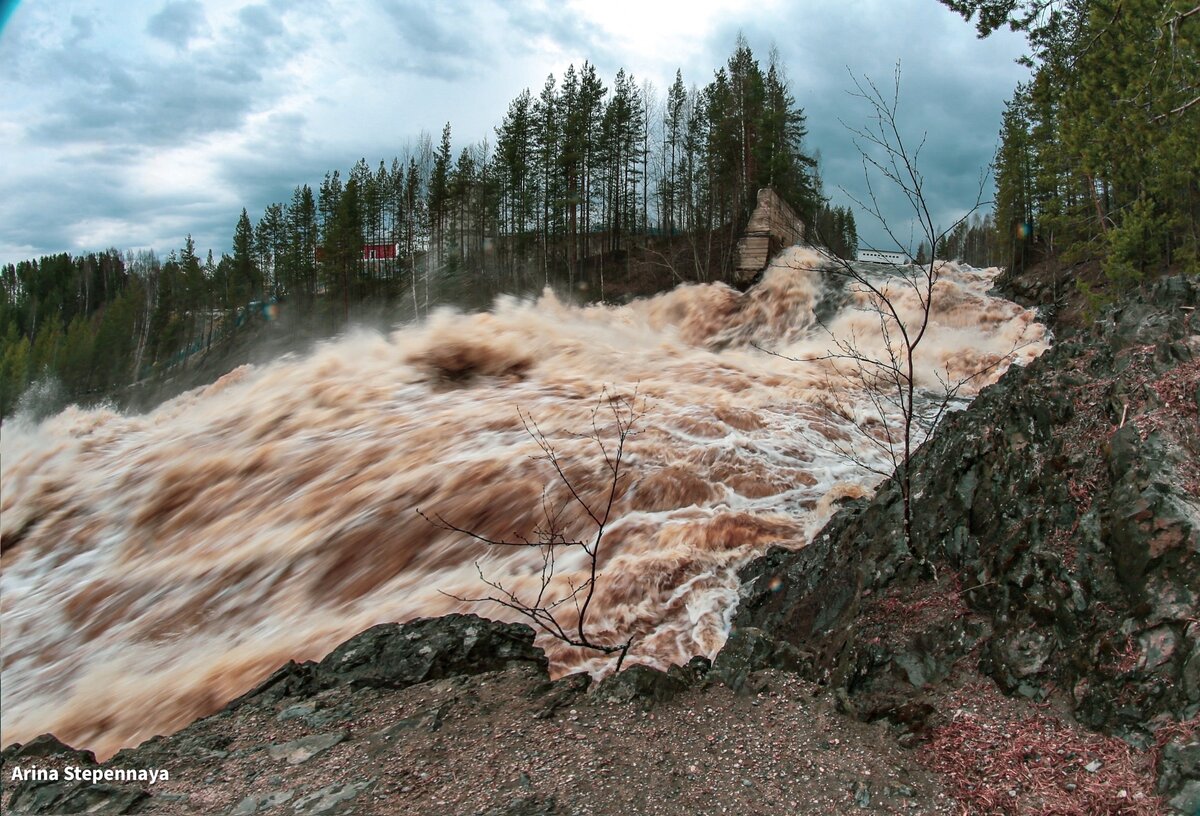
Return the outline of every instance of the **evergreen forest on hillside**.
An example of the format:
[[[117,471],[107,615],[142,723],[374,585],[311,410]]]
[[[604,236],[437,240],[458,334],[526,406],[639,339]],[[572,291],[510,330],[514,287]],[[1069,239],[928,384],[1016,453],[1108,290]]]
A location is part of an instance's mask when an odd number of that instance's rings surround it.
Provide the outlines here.
[[[545,284],[586,291],[586,298],[625,297],[688,281],[729,280],[734,247],[761,187],[772,186],[809,224],[808,238],[847,258],[858,245],[854,212],[825,198],[817,162],[805,146],[806,120],[774,50],[763,65],[740,37],[733,54],[704,87],[687,86],[679,71],[665,94],[619,70],[609,87],[587,62],[513,98],[491,138],[453,150],[451,123],[394,159],[330,171],[318,185],[300,184],[288,200],[268,206],[254,222],[244,209],[233,227],[231,253],[201,255],[191,240],[162,259],[150,251],[51,255],[0,268],[0,415],[11,415],[30,384],[43,383],[60,402],[116,400],[133,384],[157,381],[282,311],[293,321],[334,333],[370,305],[397,308],[416,318],[440,303],[482,305],[500,291],[530,292]],[[1018,87],[1006,111],[997,161],[995,213],[973,215],[936,247],[919,247],[915,258],[957,258],[977,266],[1010,263],[1050,249],[1102,260],[1108,274],[1126,284],[1166,264],[1196,264],[1197,222],[1196,80],[1195,12],[1172,0],[1048,2],[1044,0],[941,0],[988,32],[1006,24],[1029,32],[1033,80]]]
[[[1200,6],[1189,0],[944,0],[944,4],[975,22],[981,37],[1004,25],[1028,34],[1032,79],[1018,86],[1004,113],[1000,145],[995,164],[995,218],[1017,265],[1047,255],[1060,255],[1069,263],[1098,260],[1106,280],[1120,288],[1170,267],[1196,272],[1200,267]]]

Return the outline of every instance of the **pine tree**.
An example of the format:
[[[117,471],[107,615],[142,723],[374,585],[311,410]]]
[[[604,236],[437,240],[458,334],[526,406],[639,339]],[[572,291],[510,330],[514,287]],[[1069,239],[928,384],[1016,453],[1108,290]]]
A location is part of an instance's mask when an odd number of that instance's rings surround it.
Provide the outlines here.
[[[1200,71],[1200,16],[1187,0],[1109,0],[1048,4],[1035,0],[941,0],[968,19],[975,17],[981,36],[1005,24],[1028,34],[1031,53],[1026,62],[1035,70],[1031,82],[1018,88],[1005,116],[997,168],[997,228],[1003,241],[1017,240],[1013,254],[1019,262],[1031,238],[1050,251],[1069,251],[1075,256],[1100,255],[1113,276],[1139,275],[1176,260],[1191,264],[1200,253],[1200,153],[1195,148],[1195,133],[1200,131],[1200,99],[1195,78]],[[1130,251],[1141,259],[1131,264]],[[1151,250],[1155,258],[1141,256]]]
[[[641,150],[644,126],[640,101],[636,84],[621,69],[615,78],[612,96],[605,108],[601,119],[600,138],[596,151],[600,160],[604,179],[603,198],[603,213],[609,235],[608,249],[616,251],[622,249],[622,237],[637,222],[638,186],[640,178]]]
[[[593,65],[585,61],[580,73],[579,91],[574,115],[573,134],[579,141],[579,197],[582,208],[582,221],[583,255],[590,255],[593,227],[593,206],[596,196],[602,194],[599,144],[600,140],[599,132],[603,108],[603,99],[608,90],[600,79]]]
[[[450,197],[449,180],[451,160],[451,126],[448,121],[443,129],[440,143],[434,157],[434,161],[429,183],[428,198],[428,208],[434,248],[439,266],[443,262],[446,220],[449,214]]]
[[[845,221],[843,229],[843,235],[847,258],[852,258],[856,257],[858,246],[858,236],[854,213],[852,209],[846,207],[846,212]]]
[[[686,107],[688,99],[681,72],[677,69],[674,82],[668,92],[664,118],[664,131],[667,168],[663,188],[660,192],[661,205],[664,213],[663,226],[667,233],[673,235],[677,224],[684,224],[682,186],[682,159],[686,120]]]
[[[317,205],[311,187],[305,185],[296,188],[286,215],[288,234],[285,281],[286,292],[299,292],[303,308],[307,310],[316,294],[317,281],[316,270],[316,253],[319,232],[317,218]]]
[[[562,179],[557,170],[562,139],[561,105],[556,90],[555,78],[552,74],[547,77],[540,95],[534,103],[532,114],[535,122],[536,172],[539,188],[538,228],[544,280],[549,285],[549,264],[548,251],[551,239],[562,235],[562,202],[564,195]]]
[[[404,193],[406,254],[409,272],[414,314],[420,314],[417,283],[416,251],[422,246],[425,234],[424,229],[426,221],[424,210],[424,200],[422,194],[422,177],[415,157],[410,157],[405,177]],[[426,300],[428,302],[428,289]]]
[[[136,309],[131,299],[123,294],[105,304],[95,335],[93,353],[93,373],[95,385],[105,391],[126,384],[128,375],[127,363],[134,349],[135,337]]]
[[[271,296],[280,296],[285,289],[282,278],[286,277],[284,269],[287,251],[287,231],[286,218],[282,203],[273,203],[267,207],[255,228],[255,254],[263,282],[264,294]]]
[[[254,246],[253,229],[247,211],[243,208],[234,233],[233,242],[233,278],[231,282],[233,305],[240,307],[261,296],[261,282],[260,273],[255,262],[253,247]]]
[[[469,223],[472,202],[475,194],[477,176],[475,160],[470,149],[465,147],[460,152],[450,176],[449,187],[453,249],[458,261],[465,263],[469,258],[471,253],[468,245]]]
[[[352,174],[338,200],[337,206],[325,228],[323,237],[324,253],[323,266],[326,291],[332,302],[340,301],[342,305],[342,320],[349,321],[351,303],[358,299],[357,287],[363,247],[362,218],[357,179]]]
[[[805,113],[797,105],[790,91],[777,51],[772,49],[767,73],[764,79],[764,100],[761,118],[759,143],[756,147],[759,171],[754,183],[756,187],[770,186],[808,222],[822,202],[812,174],[816,161],[804,152],[803,140],[807,133]]]
[[[93,364],[94,350],[93,331],[87,320],[81,315],[76,315],[68,326],[65,337],[62,361],[58,373],[69,394],[77,398],[88,393],[93,386],[94,369]],[[181,338],[178,333],[165,335],[176,348]]]
[[[515,269],[516,258],[524,254],[527,236],[536,229],[537,188],[535,172],[535,128],[532,99],[526,88],[510,105],[502,124],[496,129],[497,142],[495,160],[501,194],[500,203],[501,231],[510,237],[508,258],[511,269]]]

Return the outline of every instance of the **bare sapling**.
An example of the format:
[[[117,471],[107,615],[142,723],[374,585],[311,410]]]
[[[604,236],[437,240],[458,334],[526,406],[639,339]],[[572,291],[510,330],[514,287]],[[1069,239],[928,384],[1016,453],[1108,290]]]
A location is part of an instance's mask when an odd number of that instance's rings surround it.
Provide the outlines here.
[[[493,538],[455,524],[439,513],[429,517],[418,508],[417,513],[439,528],[464,535],[491,548],[537,549],[541,561],[536,590],[513,589],[486,573],[479,561],[474,562],[481,581],[488,589],[487,595],[470,596],[442,593],[467,604],[497,604],[515,612],[552,637],[567,645],[617,657],[615,670],[619,672],[636,636],[615,640],[596,637],[590,616],[597,590],[602,549],[621,490],[621,477],[628,453],[627,446],[644,411],[639,405],[636,392],[628,398],[605,390],[591,413],[591,431],[571,435],[592,442],[599,451],[606,474],[605,487],[598,500],[584,495],[583,489],[568,474],[566,461],[532,415],[518,411],[524,428],[542,452],[532,458],[548,463],[565,492],[565,499],[557,502],[549,485],[543,490],[541,500],[542,521],[534,528],[532,537],[515,532],[507,539]],[[581,509],[590,532],[585,536],[570,536],[563,519],[572,504]],[[571,551],[584,553],[583,580],[559,573],[564,554]],[[606,424],[601,421],[605,415],[612,417]]]
[[[869,125],[861,130],[849,127],[861,156],[867,194],[865,200],[842,191],[879,223],[902,261],[867,266],[830,253],[829,271],[846,281],[876,319],[882,350],[871,349],[854,333],[837,337],[825,326],[834,347],[827,352],[801,361],[828,363],[843,385],[861,387],[873,413],[864,420],[847,411],[844,415],[869,445],[882,453],[888,469],[875,464],[876,458],[860,455],[852,445],[833,440],[829,443],[838,453],[868,471],[895,479],[901,491],[904,545],[918,564],[929,570],[928,544],[914,539],[912,510],[913,488],[911,465],[913,454],[960,398],[962,389],[1013,358],[1023,343],[1019,339],[1008,353],[965,373],[951,374],[949,367],[936,372],[937,390],[918,388],[918,351],[930,328],[937,285],[947,258],[936,257],[949,235],[984,204],[983,195],[988,173],[982,173],[973,207],[944,229],[935,222],[919,160],[925,137],[912,150],[906,142],[898,122],[900,71],[897,64],[891,96],[885,96],[869,78],[852,77],[856,90],[851,94],[866,101],[870,108]],[[913,215],[907,242],[885,217],[875,189],[879,178],[903,194]],[[911,262],[914,236],[929,249],[928,258]]]

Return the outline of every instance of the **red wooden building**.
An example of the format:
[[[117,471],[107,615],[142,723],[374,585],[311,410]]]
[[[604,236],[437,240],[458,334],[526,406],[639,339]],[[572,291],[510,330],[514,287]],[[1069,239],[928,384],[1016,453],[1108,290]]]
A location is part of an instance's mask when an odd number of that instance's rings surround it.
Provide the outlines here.
[[[364,244],[362,251],[363,260],[370,261],[386,260],[397,259],[399,252],[399,245],[392,243],[387,243],[383,244]]]
[[[399,257],[399,245],[392,243],[382,244],[364,244],[362,248],[362,260],[369,261],[393,260]],[[315,257],[318,262],[323,261],[325,257],[323,246],[316,246]]]

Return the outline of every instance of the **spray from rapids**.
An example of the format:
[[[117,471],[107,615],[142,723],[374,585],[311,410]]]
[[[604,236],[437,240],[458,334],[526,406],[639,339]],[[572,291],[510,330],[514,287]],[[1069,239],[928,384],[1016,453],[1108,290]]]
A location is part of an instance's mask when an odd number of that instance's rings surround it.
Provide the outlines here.
[[[490,314],[442,314],[386,337],[362,334],[331,342],[306,358],[243,368],[141,416],[73,408],[38,425],[6,423],[3,436],[0,602],[4,744],[48,731],[104,755],[213,711],[289,659],[318,659],[339,642],[373,624],[459,610],[512,618],[500,607],[465,606],[451,597],[484,595],[476,567],[513,588],[535,586],[540,564],[536,551],[488,549],[424,522],[415,508],[491,537],[529,536],[542,520],[542,491],[555,480],[517,412],[532,416],[565,462],[573,484],[591,498],[610,486],[599,450],[573,433],[589,426],[601,390],[644,398],[647,411],[630,443],[592,610],[593,639],[638,634],[630,660],[660,667],[721,648],[737,600],[736,568],[772,544],[802,547],[828,518],[837,499],[869,492],[876,478],[838,453],[830,439],[877,457],[855,430],[874,410],[827,362],[794,362],[833,347],[815,314],[825,307],[824,256],[795,247],[776,260],[759,285],[743,295],[722,285],[691,285],[627,306],[570,307],[548,293],[535,302],[501,301]],[[986,295],[994,272],[945,265],[937,290],[932,327],[921,347],[919,385],[936,389],[939,374],[963,375],[1025,343],[1015,357],[1024,362],[1043,351],[1046,338],[1030,311]],[[822,319],[835,336],[854,334],[865,349],[883,344],[877,319],[852,291],[838,310]],[[606,662],[542,638],[556,672],[607,670]],[[578,581],[585,564],[560,560],[559,577]],[[567,527],[583,536],[590,530],[576,507]],[[1001,375],[1007,361],[967,387],[970,393]]]

